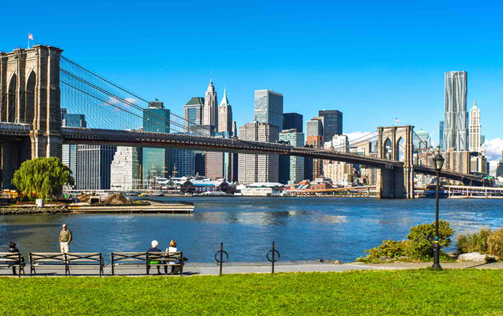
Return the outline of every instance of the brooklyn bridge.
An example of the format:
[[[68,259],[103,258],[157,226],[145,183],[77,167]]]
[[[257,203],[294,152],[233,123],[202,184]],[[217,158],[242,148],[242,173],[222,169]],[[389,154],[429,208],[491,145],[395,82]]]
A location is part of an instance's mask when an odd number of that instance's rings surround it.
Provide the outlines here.
[[[418,152],[413,143],[414,126],[377,127],[377,156],[370,156],[306,147],[296,147],[285,144],[245,141],[235,137],[224,137],[204,126],[196,127],[193,134],[177,133],[157,133],[131,130],[141,125],[142,113],[149,112],[144,106],[146,99],[100,76],[62,55],[62,50],[53,46],[37,45],[30,49],[18,49],[8,53],[0,53],[0,110],[1,178],[2,184],[9,184],[14,172],[23,161],[31,158],[55,156],[62,158],[62,144],[87,144],[185,149],[253,154],[279,154],[345,162],[378,169],[377,177],[379,198],[414,198],[414,173],[436,175],[436,171],[428,164],[414,164],[413,154]],[[88,128],[62,127],[61,112],[62,106],[72,112],[85,114],[89,123]],[[171,112],[171,119],[160,118],[154,123],[173,132],[185,132],[187,127],[196,125]],[[475,186],[482,183],[482,177],[444,169],[440,176]]]

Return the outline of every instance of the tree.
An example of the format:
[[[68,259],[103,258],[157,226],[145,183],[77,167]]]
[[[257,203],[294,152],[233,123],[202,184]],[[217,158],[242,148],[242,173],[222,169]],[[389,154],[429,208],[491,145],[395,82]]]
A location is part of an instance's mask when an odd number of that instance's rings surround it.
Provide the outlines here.
[[[62,193],[62,189],[63,185],[68,184],[73,185],[74,179],[73,181],[72,173],[68,166],[64,165],[59,158],[54,157],[46,158],[45,157],[24,161],[21,166],[14,174],[12,182],[17,188],[22,193],[31,200],[38,198],[50,199],[54,197],[59,197]]]

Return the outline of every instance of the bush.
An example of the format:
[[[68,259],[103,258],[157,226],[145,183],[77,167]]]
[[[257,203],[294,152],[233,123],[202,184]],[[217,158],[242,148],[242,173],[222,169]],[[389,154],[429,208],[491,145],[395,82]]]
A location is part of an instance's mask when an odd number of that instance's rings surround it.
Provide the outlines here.
[[[459,254],[465,253],[478,252],[484,254],[488,254],[488,239],[491,234],[491,229],[483,229],[476,233],[463,235],[463,234],[458,235],[457,240],[457,250]]]
[[[410,232],[407,236],[407,240],[397,241],[391,240],[385,240],[380,246],[364,251],[369,254],[367,256],[356,259],[356,261],[363,262],[369,262],[376,263],[381,262],[385,258],[397,259],[402,256],[406,256],[411,259],[422,260],[430,260],[433,256],[433,246],[435,234],[435,223],[430,224],[424,224],[412,227]],[[450,237],[454,234],[454,230],[450,226],[448,222],[441,220],[439,222],[439,243],[441,247],[449,247],[451,242]],[[440,258],[448,259],[444,252],[441,251]],[[502,244],[497,247],[503,247],[503,244]]]
[[[417,259],[429,258],[433,257],[433,247],[435,236],[435,223],[430,224],[423,224],[412,228],[407,238],[412,243],[409,243],[407,252],[409,257]],[[451,242],[450,237],[454,234],[454,230],[450,226],[448,222],[441,220],[439,222],[439,241],[440,247],[449,247]]]
[[[496,256],[503,258],[503,228],[493,231],[489,229],[481,229],[479,232],[471,234],[459,235],[457,239],[457,248],[459,254],[463,253],[478,252],[482,254],[488,254]]]

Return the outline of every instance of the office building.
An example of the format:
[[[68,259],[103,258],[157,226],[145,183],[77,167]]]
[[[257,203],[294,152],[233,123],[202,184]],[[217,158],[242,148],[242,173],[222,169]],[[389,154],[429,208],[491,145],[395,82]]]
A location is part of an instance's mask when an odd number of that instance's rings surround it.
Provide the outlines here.
[[[439,146],[441,150],[444,150],[443,145],[444,147],[444,121],[439,121]]]
[[[349,140],[347,135],[334,135],[332,138],[332,147],[334,151],[338,152],[349,153],[350,149]]]
[[[224,94],[220,104],[218,108],[218,132],[227,132],[230,134],[232,133],[233,125],[233,118],[232,109],[231,105],[228,100],[226,90],[224,90]]]
[[[238,158],[239,162],[238,177],[240,183],[247,185],[258,182],[278,182],[279,176],[279,159],[278,155],[266,155],[244,154],[239,153]],[[239,139],[247,141],[252,141],[278,143],[279,135],[278,127],[275,125],[265,123],[255,122],[253,123],[249,123],[239,128]]]
[[[430,146],[430,138],[429,134],[425,131],[421,129],[414,135],[413,140],[413,145],[415,149],[413,149],[417,152],[419,150],[427,150]],[[402,150],[404,149],[400,149],[398,150]]]
[[[184,120],[184,124],[186,132],[190,131],[190,127],[194,125],[199,125],[203,124],[203,116],[204,102],[204,98],[200,97],[192,97],[190,101],[185,105],[183,106]]]
[[[312,180],[319,178],[323,176],[323,160],[319,159],[312,159],[312,164],[310,161],[311,166],[308,166],[308,169],[312,169],[311,173],[308,173],[311,171],[307,170],[308,174],[305,174],[305,178]],[[306,146],[308,146],[314,148],[323,148],[324,146],[323,140],[323,136],[321,135],[313,136],[307,136],[306,139]]]
[[[77,147],[77,169],[76,186],[78,190],[106,190],[111,188],[111,165],[117,148],[115,146],[111,146],[79,144]]]
[[[271,90],[256,90],[254,103],[255,107],[255,121],[260,123],[264,123],[274,125],[278,127],[278,131],[283,131],[283,95],[279,93],[275,92]]]
[[[303,132],[303,115],[298,113],[284,113],[283,116],[284,120],[283,121],[283,130],[296,129],[297,132]]]
[[[466,100],[467,92],[467,71],[453,71],[445,73],[445,94],[444,117],[444,140],[443,147],[444,151],[448,151],[449,149],[453,149],[456,151],[468,151],[468,117]]]
[[[153,148],[143,148],[142,167],[142,175],[143,183],[146,183],[153,178],[158,177],[167,177],[168,169],[169,153],[167,149]],[[164,109],[163,103],[156,100],[155,102],[150,102],[148,108],[143,110],[143,131],[148,132],[153,132],[170,133],[170,109]]]
[[[141,176],[140,171],[142,160],[142,148],[118,146],[111,165],[111,183],[110,190],[127,191],[138,189],[140,185]]]
[[[168,149],[168,175],[164,176],[179,177],[188,176],[192,176],[196,175],[195,166],[195,155],[194,151],[190,150],[172,149]]]
[[[469,126],[469,152],[481,152],[483,147],[482,146],[481,133],[480,114],[480,110],[477,106],[475,99],[473,105],[470,111]]]
[[[203,124],[207,126],[213,126],[217,132],[218,128],[218,117],[217,98],[217,94],[214,85],[211,79],[205,94],[204,102],[203,117]]]
[[[279,182],[283,184],[296,184],[304,180],[304,157],[291,156],[283,155],[279,155]],[[304,146],[304,133],[299,132],[294,128],[293,129],[283,130],[279,135],[279,141],[286,143],[292,146],[299,147]]]
[[[334,135],[341,135],[343,132],[343,115],[341,111],[335,110],[321,110],[318,117],[323,117],[322,125],[323,123],[323,132],[324,140],[331,140]]]
[[[62,163],[68,166],[72,172],[76,184],[77,181],[77,145],[73,144],[62,144]],[[81,114],[68,114],[66,108],[61,108],[62,122],[62,127],[87,127],[87,123],[85,119],[85,115]]]

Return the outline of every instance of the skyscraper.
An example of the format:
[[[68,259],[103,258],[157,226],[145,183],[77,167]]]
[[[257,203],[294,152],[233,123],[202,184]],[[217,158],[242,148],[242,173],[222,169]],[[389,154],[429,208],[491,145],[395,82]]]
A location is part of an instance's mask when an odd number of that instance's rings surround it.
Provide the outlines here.
[[[303,132],[303,115],[298,113],[284,113],[283,115],[284,119],[283,124],[283,130],[296,129],[298,133],[299,132]]]
[[[68,166],[72,172],[76,184],[77,182],[77,145],[73,144],[62,144],[62,163]],[[87,127],[87,123],[85,119],[85,115],[81,114],[68,114],[66,108],[61,108],[62,120],[62,127]]]
[[[239,160],[238,178],[240,183],[247,185],[257,182],[278,182],[279,172],[279,160],[278,155],[266,155],[244,154],[238,154]],[[275,125],[265,123],[253,122],[239,128],[239,139],[247,141],[251,141],[268,142],[273,143],[278,142],[279,136],[278,127]]]
[[[211,79],[205,94],[203,114],[203,125],[214,126],[216,132],[218,130],[218,117],[217,98],[217,94],[214,85]]]
[[[159,177],[167,176],[168,168],[169,153],[167,149],[151,148],[144,148],[143,152],[142,177],[144,184],[151,178],[156,176]],[[170,133],[170,109],[164,109],[163,103],[158,101],[149,103],[148,109],[144,109],[143,114],[143,131],[148,132],[155,132]]]
[[[77,189],[82,190],[97,190],[110,189],[111,183],[111,166],[116,150],[116,146],[102,145],[95,145],[79,144],[77,147],[77,177],[76,179]]]
[[[475,99],[473,105],[470,111],[469,128],[469,152],[481,152],[482,148],[481,132],[480,115],[480,109],[477,107]]]
[[[443,145],[444,147],[444,121],[439,121],[439,146],[441,150],[444,150]]]
[[[183,106],[184,118],[185,121],[184,124],[186,131],[190,131],[190,126],[195,125],[199,125],[203,124],[203,118],[204,98],[200,97],[192,97],[190,101],[185,105]]]
[[[279,155],[279,182],[283,184],[296,184],[303,180],[304,180],[304,157],[291,156],[283,155]],[[304,144],[304,133],[299,132],[295,129],[291,129],[287,130],[283,130],[279,135],[279,140],[287,143],[292,146],[298,147],[302,147]]]
[[[319,117],[323,117],[324,120],[322,121],[323,127],[323,135],[325,141],[332,140],[334,135],[339,135],[343,133],[343,115],[341,111],[335,110],[320,110],[319,113]]]
[[[277,126],[279,131],[283,131],[283,95],[279,93],[275,92],[271,90],[255,90],[255,121],[260,123],[264,123],[271,124]]]
[[[324,144],[324,132],[323,125],[324,117],[313,117],[312,120],[307,121],[306,126],[306,145],[310,147],[317,148],[323,148]],[[305,178],[312,180],[319,177],[323,176],[323,160],[319,159],[311,159],[305,160]]]
[[[467,92],[467,71],[452,71],[445,73],[445,94],[444,117],[444,142],[443,149],[446,151],[452,148],[456,151],[468,151],[468,117],[466,100]]]
[[[220,104],[218,108],[218,132],[225,132],[232,133],[233,123],[232,125],[232,121],[233,117],[231,105],[228,100],[226,92],[226,90],[224,90],[224,94]]]

